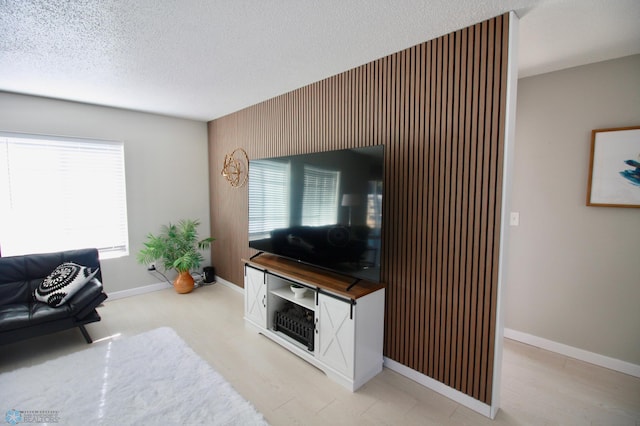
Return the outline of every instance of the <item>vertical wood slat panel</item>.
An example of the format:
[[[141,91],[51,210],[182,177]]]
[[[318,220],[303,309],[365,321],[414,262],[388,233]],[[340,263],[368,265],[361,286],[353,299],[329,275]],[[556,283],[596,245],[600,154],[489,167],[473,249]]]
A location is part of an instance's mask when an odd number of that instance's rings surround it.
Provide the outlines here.
[[[382,261],[383,281],[387,282],[384,351],[388,357],[486,403],[491,403],[496,311],[505,117],[508,20],[507,14],[408,49],[272,99],[209,123],[210,176],[212,229],[224,249],[213,250],[213,262],[223,278],[242,284],[242,269],[239,259],[254,254],[247,246],[247,189],[233,190],[218,174],[224,155],[240,145],[252,159],[385,143],[385,190]]]
[[[460,220],[462,188],[461,179],[461,171],[465,167],[461,159],[463,155],[460,133],[461,112],[460,105],[460,94],[464,86],[461,82],[460,70],[462,61],[461,55],[462,31],[456,31],[455,36],[454,55],[455,61],[453,73],[453,106],[452,127],[455,157],[454,168],[452,172],[452,195],[455,206],[452,218],[454,224],[451,236],[453,243],[453,250],[451,254],[451,284],[453,292],[451,303],[452,312],[450,330],[451,334],[450,373],[448,377],[449,383],[455,383],[458,371],[457,367],[459,323],[458,318],[459,313],[458,308],[460,293],[460,268],[458,264],[461,260],[460,251]]]
[[[429,61],[428,65],[429,81],[426,94],[429,99],[429,130],[425,142],[429,149],[427,158],[428,168],[428,199],[423,214],[428,216],[427,242],[429,247],[428,266],[428,271],[424,278],[429,288],[429,319],[424,331],[429,334],[426,356],[427,356],[425,372],[429,377],[434,377],[434,350],[436,334],[435,325],[437,296],[435,282],[436,266],[437,216],[433,213],[436,207],[433,202],[436,195],[436,169],[435,165],[436,151],[436,144],[432,142],[436,135],[436,113],[437,109],[435,80],[437,76],[436,69],[436,60],[437,54],[435,42],[428,42],[427,46],[429,50]]]
[[[427,257],[426,232],[426,226],[427,220],[424,214],[418,214],[418,235],[422,236],[418,242],[418,249],[416,256],[419,265],[417,286],[419,302],[418,311],[418,335],[413,344],[417,354],[416,370],[425,371],[426,342],[428,338],[426,328],[428,324],[426,315],[428,304],[428,289],[425,277],[427,272],[426,261]],[[418,211],[426,212],[426,184],[425,175],[426,171],[425,160],[426,151],[424,141],[425,137],[426,119],[428,108],[426,101],[426,96],[420,96],[417,116],[419,131],[416,143],[418,147],[417,159],[419,166],[418,178],[419,198],[417,205]],[[427,50],[424,43],[420,47],[419,75],[420,81],[418,88],[419,93],[424,94],[426,89]]]
[[[420,45],[411,48],[408,63],[409,97],[406,105],[407,113],[406,127],[407,131],[407,153],[410,173],[412,177],[409,181],[410,185],[406,189],[410,203],[407,216],[410,222],[409,235],[418,235],[419,229],[419,218],[415,216],[414,212],[418,211],[420,200],[420,185],[418,144],[419,120],[417,116],[419,109],[419,78]],[[419,273],[420,268],[419,259],[419,238],[412,238],[408,248],[410,257],[407,265],[410,284],[409,288],[410,306],[409,321],[411,325],[410,334],[410,340],[416,343],[407,346],[409,364],[418,365],[419,359],[417,343],[420,335],[420,322],[421,312],[420,307],[421,301],[419,284],[421,280]]]

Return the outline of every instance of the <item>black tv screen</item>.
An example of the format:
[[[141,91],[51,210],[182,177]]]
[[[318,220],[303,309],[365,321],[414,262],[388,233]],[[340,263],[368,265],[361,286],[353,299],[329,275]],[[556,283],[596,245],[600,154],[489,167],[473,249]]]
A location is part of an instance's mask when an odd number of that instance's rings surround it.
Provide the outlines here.
[[[384,145],[252,160],[249,167],[249,246],[255,250],[274,254],[357,278],[375,282],[380,282],[380,260],[382,217]]]

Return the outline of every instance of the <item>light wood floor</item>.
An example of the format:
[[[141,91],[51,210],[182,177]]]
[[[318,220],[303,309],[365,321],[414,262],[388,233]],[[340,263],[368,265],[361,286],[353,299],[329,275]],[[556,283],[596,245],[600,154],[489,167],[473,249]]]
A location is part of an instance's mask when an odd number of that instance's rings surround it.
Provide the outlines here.
[[[640,425],[640,379],[612,371],[512,341],[505,340],[501,408],[494,422],[392,371],[386,369],[354,394],[329,379],[321,372],[266,338],[244,328],[243,320],[243,299],[241,294],[220,284],[214,284],[197,290],[187,295],[178,295],[171,289],[107,302],[99,310],[103,321],[87,326],[97,345],[104,344],[112,335],[128,336],[163,326],[172,327],[196,352],[219,372],[274,425],[570,425]],[[88,348],[78,329],[0,347],[0,373],[40,363],[49,359]]]

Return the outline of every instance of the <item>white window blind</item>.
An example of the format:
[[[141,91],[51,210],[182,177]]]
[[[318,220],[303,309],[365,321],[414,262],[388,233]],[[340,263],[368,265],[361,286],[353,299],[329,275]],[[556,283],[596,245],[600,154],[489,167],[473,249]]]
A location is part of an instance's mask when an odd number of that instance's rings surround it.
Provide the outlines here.
[[[302,218],[302,225],[309,226],[317,226],[337,224],[340,172],[338,171],[328,170],[306,165],[304,167],[304,184]]]
[[[88,140],[47,136],[0,133],[0,248],[3,256],[97,247],[102,258],[128,255],[128,238],[124,154],[123,142]]]
[[[289,163],[270,161],[262,161],[250,165],[249,178],[249,239],[254,240],[270,237],[270,230],[289,227],[289,188],[290,168]]]

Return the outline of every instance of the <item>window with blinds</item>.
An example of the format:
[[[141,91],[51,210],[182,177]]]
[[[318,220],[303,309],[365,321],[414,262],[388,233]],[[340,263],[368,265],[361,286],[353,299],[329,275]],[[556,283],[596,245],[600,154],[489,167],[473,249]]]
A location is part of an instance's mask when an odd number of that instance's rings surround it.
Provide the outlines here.
[[[249,174],[249,240],[255,240],[270,237],[270,232],[275,229],[285,228],[289,226],[289,191],[290,167],[289,163],[270,161],[263,161],[251,164]]]
[[[309,226],[319,226],[336,224],[338,217],[338,204],[340,175],[340,171],[329,170],[311,166],[306,164],[304,167],[304,184],[302,218],[302,225]]]
[[[124,147],[122,142],[7,133],[0,133],[0,246],[3,256],[86,248],[98,248],[102,259],[128,255],[128,234],[124,155]]]

